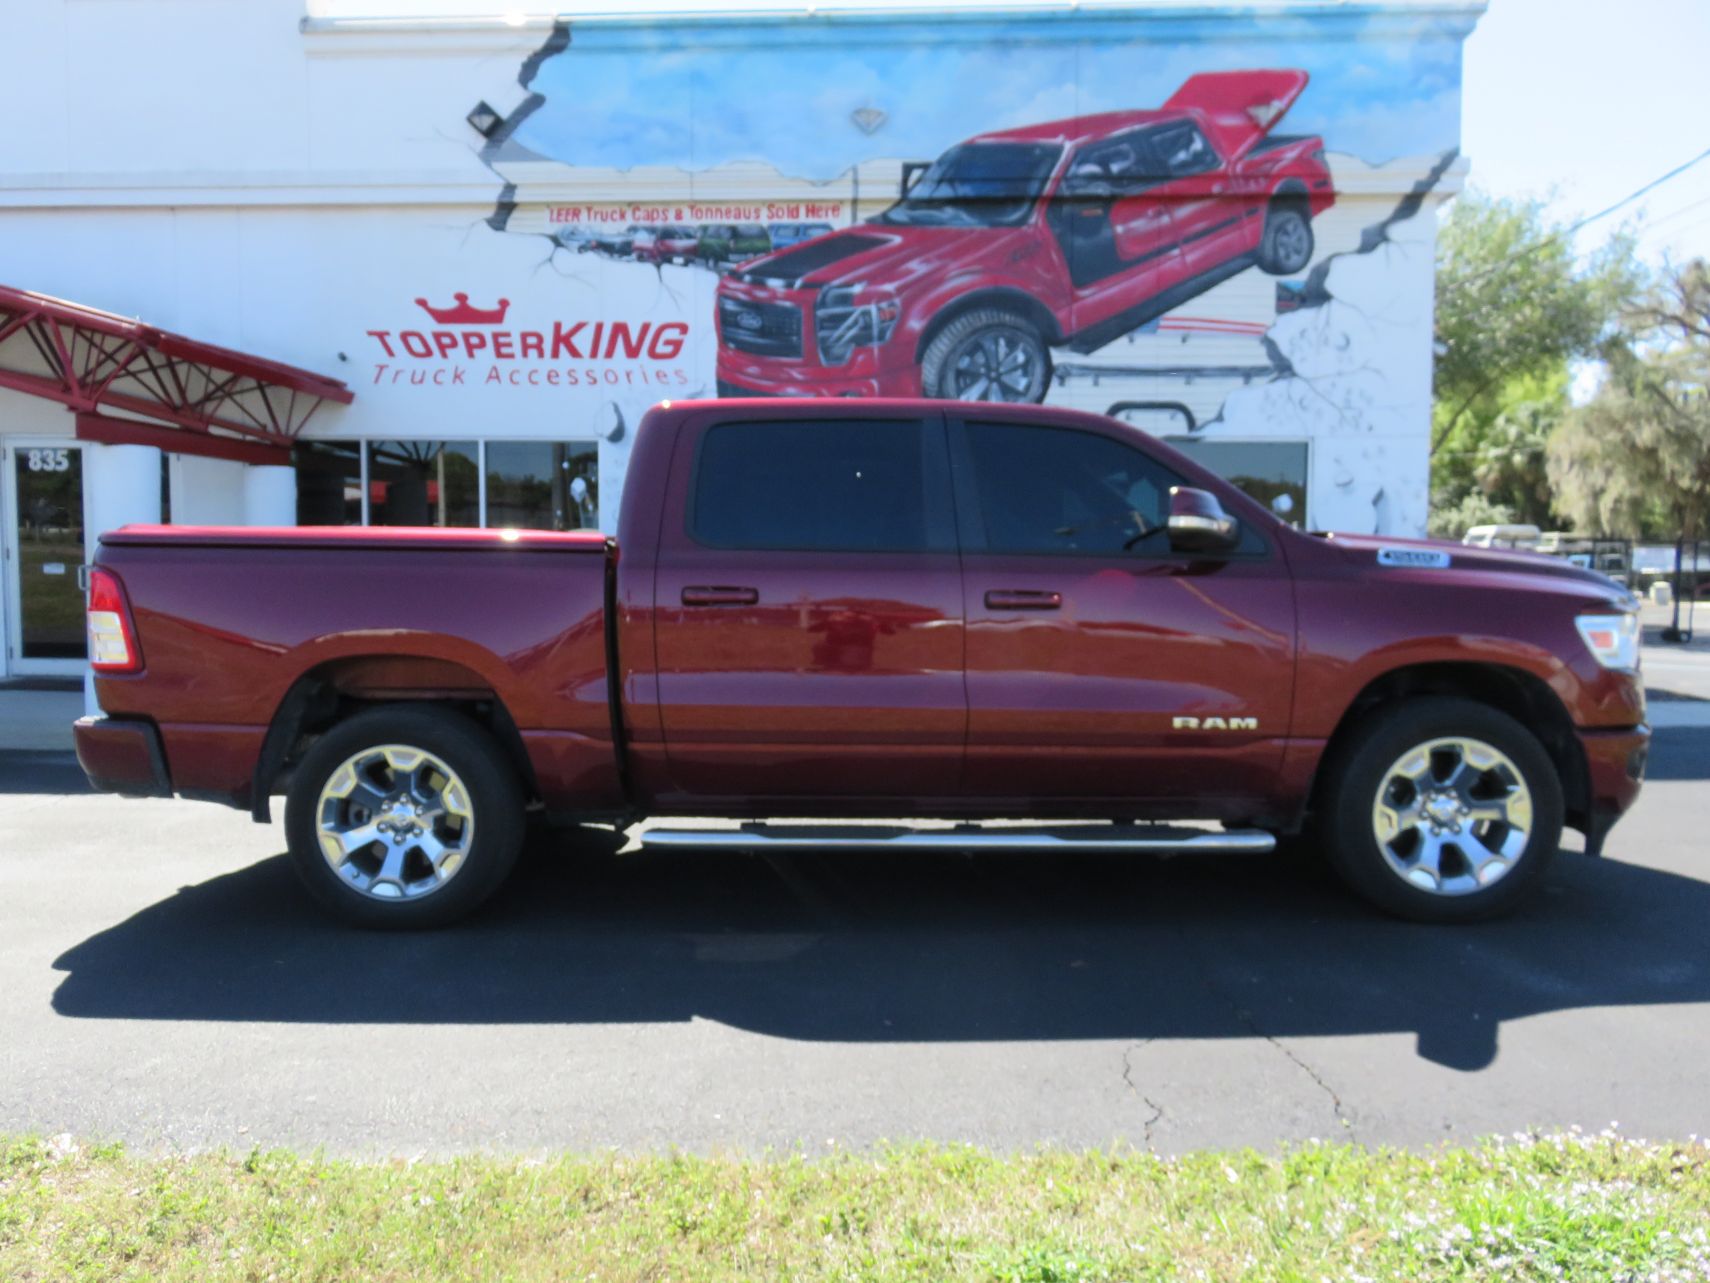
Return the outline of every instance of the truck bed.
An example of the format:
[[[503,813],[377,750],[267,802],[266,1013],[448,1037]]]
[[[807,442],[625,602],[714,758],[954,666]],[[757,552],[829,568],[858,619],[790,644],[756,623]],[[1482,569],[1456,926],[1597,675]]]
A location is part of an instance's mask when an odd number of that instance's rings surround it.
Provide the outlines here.
[[[430,696],[479,704],[497,699],[511,724],[508,737],[535,794],[548,805],[598,798],[621,806],[607,685],[606,598],[609,543],[600,533],[421,528],[187,528],[132,526],[104,535],[102,562],[120,574],[133,606],[147,677],[103,676],[100,685],[103,710],[112,718],[142,718],[155,725],[174,792],[254,806],[252,783],[268,731],[287,699],[372,701]]]

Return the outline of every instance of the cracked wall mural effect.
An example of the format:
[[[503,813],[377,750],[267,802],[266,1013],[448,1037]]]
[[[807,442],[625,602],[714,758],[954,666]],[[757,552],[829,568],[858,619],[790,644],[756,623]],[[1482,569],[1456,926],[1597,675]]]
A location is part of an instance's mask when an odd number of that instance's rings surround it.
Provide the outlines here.
[[[632,422],[662,396],[896,395],[1038,401],[1115,414],[1185,447],[1290,517],[1313,527],[1419,534],[1426,517],[1434,205],[1455,175],[1462,20],[1439,16],[1327,14],[1286,19],[1238,13],[1165,22],[1110,15],[974,18],[933,25],[902,19],[560,25],[517,72],[525,96],[481,149],[499,184],[488,227],[541,248],[529,282],[482,281],[486,295],[527,296],[514,343],[518,360],[553,365],[601,449],[602,489],[618,493]]]

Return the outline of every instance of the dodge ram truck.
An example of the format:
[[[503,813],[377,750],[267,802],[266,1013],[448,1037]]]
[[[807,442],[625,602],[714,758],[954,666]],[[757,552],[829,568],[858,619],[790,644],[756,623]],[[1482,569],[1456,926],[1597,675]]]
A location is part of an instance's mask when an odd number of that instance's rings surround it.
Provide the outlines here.
[[[1007,848],[1321,853],[1371,903],[1417,920],[1458,921],[1501,913],[1536,886],[1571,824],[1592,852],[1639,791],[1648,743],[1635,599],[1601,574],[1532,554],[1384,537],[1303,534],[1175,450],[1116,420],[1051,408],[897,400],[765,400],[662,403],[637,428],[616,534],[432,528],[122,528],[103,535],[90,578],[88,623],[99,715],[76,723],[78,757],[98,790],[216,800],[270,819],[270,798],[283,793],[287,847],[306,888],[328,909],[361,925],[428,926],[460,918],[495,890],[516,861],[531,809],[556,822],[652,822],[641,835],[648,846]],[[739,828],[689,824],[683,817],[753,820]]]
[[[1335,201],[1321,139],[1270,133],[1308,83],[1304,70],[1251,70],[1194,75],[1157,111],[1111,112],[984,134],[949,149],[891,208],[871,221],[753,260],[720,281],[716,295],[720,395],[888,395],[1040,403],[1051,383],[1051,347],[1089,352],[1180,305],[1250,265],[1285,277],[1305,270],[1314,252],[1312,220]]]

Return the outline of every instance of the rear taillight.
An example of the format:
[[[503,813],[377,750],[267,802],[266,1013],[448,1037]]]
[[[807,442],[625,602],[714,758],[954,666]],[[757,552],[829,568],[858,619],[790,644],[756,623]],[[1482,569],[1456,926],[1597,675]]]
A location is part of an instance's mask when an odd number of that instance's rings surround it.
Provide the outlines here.
[[[86,614],[91,668],[98,673],[132,673],[142,669],[142,657],[128,603],[122,584],[112,572],[96,567],[91,570]]]

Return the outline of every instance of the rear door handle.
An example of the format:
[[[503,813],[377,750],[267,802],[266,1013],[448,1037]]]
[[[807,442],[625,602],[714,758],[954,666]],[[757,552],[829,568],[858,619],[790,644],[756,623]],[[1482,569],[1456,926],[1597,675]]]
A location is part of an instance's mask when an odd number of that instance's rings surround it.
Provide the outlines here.
[[[987,607],[994,610],[1055,610],[1061,608],[1062,598],[1060,592],[1045,590],[1004,590],[994,589],[986,592],[984,601]]]
[[[692,586],[681,589],[681,604],[692,606],[748,605],[756,604],[758,600],[758,590],[751,587],[721,586]]]

